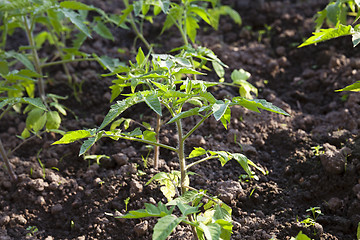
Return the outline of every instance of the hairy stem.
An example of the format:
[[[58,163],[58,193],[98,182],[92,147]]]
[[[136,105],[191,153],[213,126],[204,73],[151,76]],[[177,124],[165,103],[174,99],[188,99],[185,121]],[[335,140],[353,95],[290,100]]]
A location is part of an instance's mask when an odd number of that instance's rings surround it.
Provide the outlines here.
[[[23,145],[31,140],[44,134],[47,131],[43,131],[26,139],[19,144],[13,149],[9,152],[7,154],[8,157],[12,155],[13,155],[13,153]]]
[[[195,165],[208,160],[217,158],[220,156],[216,156],[217,155],[213,156],[209,156],[201,159],[190,164],[186,166],[186,170],[187,170]]]
[[[106,135],[109,137],[111,137],[123,139],[132,141],[136,141],[151,145],[156,146],[157,146],[176,152],[178,152],[178,149],[175,148],[168,145],[162,144],[157,142],[153,142],[145,139],[136,138],[127,136],[111,135]]]
[[[157,114],[156,125],[155,131],[156,135],[156,142],[159,143],[159,135],[161,124],[161,116]],[[154,168],[157,169],[158,169],[159,158],[159,154],[160,150],[159,146],[154,146]]]
[[[13,182],[15,182],[17,179],[17,177],[13,170],[7,155],[3,145],[0,139],[0,154],[2,158],[5,163],[7,169],[10,177]]]
[[[78,59],[69,59],[57,61],[46,63],[42,64],[41,67],[42,68],[44,68],[60,64],[64,64],[73,62],[90,61],[94,61],[97,59],[93,58],[80,58]]]
[[[185,152],[184,145],[183,132],[181,120],[180,119],[176,121],[177,130],[178,134],[178,147],[177,151],[179,160],[181,177],[180,181],[181,183],[181,194],[184,194],[186,191],[185,182],[187,173],[186,171],[186,167]]]
[[[184,140],[186,140],[194,131],[198,129],[205,120],[210,117],[213,112],[214,111],[211,111],[203,117],[188,133],[184,136]]]
[[[30,24],[26,16],[24,16],[23,19],[25,30],[28,40],[30,46],[32,50],[33,61],[35,68],[36,72],[42,76],[38,78],[38,88],[40,97],[46,107],[47,105],[46,100],[45,85],[44,81],[40,62],[38,54],[36,48],[35,40],[34,39]]]

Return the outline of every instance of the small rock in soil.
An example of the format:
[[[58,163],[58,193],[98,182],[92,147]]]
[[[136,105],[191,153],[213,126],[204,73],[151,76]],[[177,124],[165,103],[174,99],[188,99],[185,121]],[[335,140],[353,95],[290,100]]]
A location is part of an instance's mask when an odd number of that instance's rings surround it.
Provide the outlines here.
[[[27,223],[27,221],[23,215],[14,215],[13,218],[18,224],[22,225],[26,225]]]
[[[148,230],[149,224],[147,220],[146,220],[142,222],[136,225],[135,224],[134,230],[137,236],[139,237],[145,235]]]
[[[37,204],[41,205],[41,206],[46,204],[45,198],[43,196],[39,196],[35,202]]]
[[[325,150],[324,154],[321,154],[320,157],[321,162],[326,172],[333,174],[339,174],[343,173],[345,169],[346,157],[343,153],[337,150],[335,146],[325,143],[323,146]]]
[[[10,216],[6,215],[7,216],[2,216],[0,219],[0,226],[3,226],[9,223],[11,219],[10,220]]]

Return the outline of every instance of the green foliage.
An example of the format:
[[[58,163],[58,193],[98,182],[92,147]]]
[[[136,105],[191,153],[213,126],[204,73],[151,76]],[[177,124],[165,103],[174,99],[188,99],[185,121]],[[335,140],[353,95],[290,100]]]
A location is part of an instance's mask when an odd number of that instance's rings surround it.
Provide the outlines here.
[[[292,236],[291,240],[311,240],[308,236],[302,233],[302,232],[301,230],[295,238],[293,237]]]
[[[359,20],[360,16],[359,7],[360,9],[360,2],[357,0],[331,0],[327,6],[321,11],[316,14],[315,19],[316,26],[312,36],[302,43],[299,47],[303,47],[308,45],[315,44],[332,39],[344,36],[352,35],[353,46],[356,47],[360,42],[360,24],[354,25]],[[337,91],[359,91],[359,81],[353,84]],[[353,22],[350,26],[348,21],[351,17]],[[329,26],[328,28],[322,28],[325,24]]]
[[[236,23],[241,23],[241,17],[228,6],[221,6],[217,0],[198,1],[190,0],[174,1],[146,0],[130,2],[124,0],[125,8],[116,25],[127,28],[129,24],[137,36],[146,46],[147,52],[139,47],[134,62],[129,61],[128,67],[104,57],[93,55],[109,73],[102,76],[116,76],[111,87],[111,101],[115,101],[97,129],[86,129],[67,132],[57,141],[52,144],[66,144],[80,140],[84,140],[78,155],[83,155],[100,139],[106,137],[115,140],[121,139],[141,142],[145,144],[167,149],[176,153],[179,161],[180,169],[167,173],[161,172],[153,176],[147,184],[154,182],[160,185],[160,189],[169,202],[165,205],[159,202],[157,206],[145,203],[145,209],[130,211],[121,218],[132,218],[159,217],[158,221],[154,228],[153,239],[166,239],[180,223],[190,224],[194,234],[200,239],[230,239],[232,231],[231,208],[217,199],[208,195],[202,190],[197,190],[191,187],[188,175],[193,174],[188,170],[194,165],[213,159],[218,159],[222,166],[231,160],[236,160],[248,175],[252,176],[254,171],[267,172],[240,153],[232,153],[224,151],[212,151],[196,147],[186,159],[185,148],[186,140],[203,124],[205,120],[211,117],[221,122],[226,129],[231,119],[231,106],[241,106],[258,113],[261,109],[285,115],[289,114],[263,99],[252,99],[253,95],[257,95],[257,89],[246,81],[251,75],[243,70],[235,70],[230,77],[234,81],[230,85],[239,87],[240,96],[229,99],[217,100],[208,89],[224,82],[226,65],[209,49],[200,46],[195,48],[188,42],[195,42],[200,20],[217,29],[220,15],[228,14]],[[157,116],[170,115],[170,119],[163,120],[163,125],[174,124],[177,130],[178,146],[174,147],[160,143],[156,137],[159,133],[147,124],[141,124],[136,128],[129,126],[129,121],[138,121],[121,118],[121,114],[136,107],[140,103],[145,103]],[[142,35],[142,25],[144,21],[152,22],[154,17],[161,13],[166,15],[162,33],[174,26],[182,36],[185,45],[172,50],[170,54],[156,54],[151,46]],[[204,76],[203,70],[211,71],[210,64],[221,82],[210,82],[199,78]],[[182,119],[194,116],[197,122],[186,134],[182,125]],[[69,5],[65,2],[68,9],[77,8],[86,8],[81,4]],[[107,33],[98,26],[97,30],[105,37]],[[181,214],[174,214],[175,206]],[[128,89],[127,93],[123,93],[124,89]],[[203,202],[206,198],[207,202],[204,206]],[[7,71],[5,66],[2,71]]]
[[[322,11],[318,12],[315,18],[316,25],[314,35],[308,39],[302,44],[298,47],[301,47],[321,42],[335,38],[343,36],[352,35],[353,45],[354,47],[358,45],[360,41],[359,25],[353,26],[355,22],[359,19],[359,14],[358,10],[360,5],[359,1],[353,0],[345,1],[339,0],[331,1]],[[348,16],[356,17],[355,18],[352,25],[347,25]],[[321,28],[325,23],[331,27],[327,28]]]
[[[186,139],[208,118],[212,116],[226,127],[231,118],[231,107],[237,105],[245,107],[258,113],[262,109],[281,114],[288,115],[285,111],[264,100],[258,99],[247,99],[243,97],[236,97],[232,99],[218,100],[208,91],[209,87],[219,84],[202,80],[190,79],[189,76],[202,73],[194,69],[191,63],[191,57],[184,51],[175,56],[164,54],[156,54],[146,55],[139,49],[135,63],[130,62],[130,68],[117,69],[118,79],[113,81],[117,86],[115,95],[120,95],[121,89],[126,87],[131,89],[131,93],[121,95],[125,98],[114,103],[98,129],[70,131],[53,144],[67,144],[81,139],[88,138],[83,144],[79,154],[83,154],[101,138],[106,137],[116,140],[123,139],[136,141],[168,149],[177,153],[181,167],[179,171],[173,171],[169,173],[160,172],[151,178],[148,183],[155,181],[161,186],[161,190],[170,203],[176,205],[183,214],[179,217],[172,214],[173,208],[168,211],[163,205],[156,206],[148,205],[142,210],[131,211],[123,218],[161,217],[154,229],[153,239],[166,239],[175,227],[182,222],[190,224],[200,239],[230,239],[232,227],[231,223],[230,210],[223,207],[223,203],[215,203],[208,207],[204,213],[197,215],[200,205],[199,201],[195,199],[188,200],[187,189],[191,189],[187,170],[196,164],[212,159],[219,159],[222,165],[233,159],[238,162],[248,175],[252,176],[252,167],[264,173],[266,172],[255,164],[242,154],[222,151],[211,151],[196,147],[189,155],[189,159],[206,155],[201,159],[186,165],[184,148]],[[165,109],[173,118],[164,123],[169,124],[175,124],[178,130],[179,143],[176,148],[157,142],[155,136],[155,132],[146,127],[143,131],[140,127],[130,130],[119,128],[124,119],[116,120],[123,112],[144,101],[148,107],[153,110],[155,114],[162,115]],[[200,119],[188,133],[183,133],[181,122],[183,118],[186,118],[196,116]],[[246,73],[239,71],[236,79],[245,78]],[[110,125],[110,130],[103,130]],[[140,86],[144,90],[136,90]],[[184,110],[185,105],[188,110]]]

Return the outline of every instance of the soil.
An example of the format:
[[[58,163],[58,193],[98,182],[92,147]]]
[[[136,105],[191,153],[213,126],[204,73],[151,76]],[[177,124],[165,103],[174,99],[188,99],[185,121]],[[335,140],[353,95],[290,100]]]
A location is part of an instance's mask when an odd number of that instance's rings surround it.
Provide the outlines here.
[[[314,24],[312,18],[315,13],[325,7],[327,0],[255,1],[245,1],[228,0],[221,3],[231,5],[242,17],[243,25],[237,26],[227,17],[222,17],[218,32],[205,27],[199,33],[198,40],[203,45],[213,50],[228,66],[226,79],[230,79],[231,70],[242,68],[253,74],[249,81],[259,89],[259,96],[286,110],[291,116],[287,117],[267,112],[255,113],[242,108],[232,108],[232,120],[228,131],[213,119],[209,119],[188,141],[187,153],[194,147],[243,153],[268,171],[267,176],[257,172],[259,180],[246,181],[239,178],[244,172],[236,162],[229,162],[223,167],[215,160],[191,169],[199,174],[191,177],[192,186],[199,189],[207,189],[209,194],[218,196],[233,209],[233,239],[289,239],[300,231],[315,239],[356,239],[357,226],[360,221],[360,151],[358,135],[360,124],[360,95],[356,93],[335,91],[360,79],[360,53],[352,47],[351,38],[346,37],[299,49],[298,45],[311,34]],[[142,157],[147,155],[147,150],[142,144],[120,141],[102,140],[91,149],[91,154],[104,154],[111,157],[100,159],[100,166],[93,160],[85,160],[78,156],[80,144],[60,145],[50,145],[61,136],[49,133],[28,142],[15,151],[10,160],[19,179],[17,184],[12,184],[2,162],[0,172],[0,239],[150,239],[156,219],[128,220],[117,219],[105,213],[121,214],[125,212],[125,200],[130,197],[127,210],[143,208],[145,203],[154,203],[166,200],[156,185],[146,183],[157,171],[144,165]],[[46,70],[50,77],[47,92],[69,97],[60,102],[73,111],[64,117],[62,127],[66,130],[98,127],[109,108],[111,79],[99,76],[105,71],[96,63],[83,62],[69,65],[72,75],[82,86],[82,92],[77,93],[80,103],[74,96],[74,92],[67,83],[62,69],[57,67]],[[116,40],[112,42],[96,36],[86,42],[83,51],[118,58],[124,62],[128,61],[134,50],[133,44],[134,34],[126,30],[112,29]],[[25,125],[23,115],[9,114],[0,124],[0,136],[6,149],[12,149],[22,142],[15,136],[20,134]],[[146,37],[159,44],[156,52],[165,52],[180,45],[179,38],[172,30],[159,37],[161,25],[155,21],[154,25],[145,26]],[[144,104],[124,113],[124,117],[131,117],[154,123],[154,115]],[[160,172],[179,168],[176,157],[164,149],[161,153]],[[307,228],[300,222],[312,214],[306,210],[313,207],[320,207],[322,214],[317,219],[315,225]],[[119,13],[122,6],[111,1],[93,1],[93,4],[109,12]],[[215,95],[219,98],[238,96],[238,89],[230,87],[213,88]],[[182,225],[177,227],[169,239],[192,239],[190,229]],[[160,139],[165,142],[175,142],[174,128],[165,127]],[[207,75],[208,81],[218,81],[212,72]],[[193,119],[184,120],[186,126],[193,124]],[[51,54],[50,49],[46,49],[41,56]],[[323,147],[318,153],[312,148],[318,146]],[[29,232],[28,227],[37,227],[37,231]],[[152,152],[148,158],[151,165]],[[119,54],[118,48],[125,50]],[[235,134],[238,143],[234,143]]]

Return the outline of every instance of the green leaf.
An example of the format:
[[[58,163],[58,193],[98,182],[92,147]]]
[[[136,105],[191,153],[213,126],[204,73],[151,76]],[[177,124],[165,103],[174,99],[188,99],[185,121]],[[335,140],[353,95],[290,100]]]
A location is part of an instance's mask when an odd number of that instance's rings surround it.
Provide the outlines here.
[[[132,219],[136,218],[153,217],[163,217],[172,214],[174,207],[167,209],[165,205],[160,202],[159,201],[158,206],[157,206],[147,203],[143,204],[145,205],[145,209],[135,210],[133,211],[129,211],[129,213],[125,215],[120,217],[121,218]]]
[[[89,10],[94,10],[94,7],[86,5],[86,4],[80,2],[74,1],[64,1],[60,3],[60,7],[74,10],[86,10],[91,11]]]
[[[360,42],[360,31],[356,30],[355,33],[353,33],[352,37],[353,47],[356,47]]]
[[[221,118],[220,120],[225,128],[226,130],[227,128],[227,124],[230,123],[231,117],[231,110],[228,106],[228,108],[226,108],[226,110],[224,114]]]
[[[74,142],[80,139],[87,138],[91,136],[93,136],[92,135],[91,131],[87,130],[78,130],[74,131],[70,131],[65,134],[62,138],[52,144],[52,145],[59,144],[66,144]]]
[[[356,92],[360,91],[360,81],[359,81],[355,82],[355,83],[348,86],[342,89],[336,90],[336,92],[341,91],[351,91]]]
[[[299,48],[302,47],[309,45],[314,44],[321,42],[339,37],[344,36],[350,35],[354,33],[353,27],[349,25],[347,26],[340,24],[339,24],[337,28],[321,29],[320,28],[320,32],[314,32],[312,37],[309,38],[303,43],[299,46],[298,45]]]
[[[31,110],[28,115],[26,119],[26,125],[28,129],[32,129],[36,132],[40,131],[45,125],[46,121],[46,112],[43,110],[38,108],[34,108],[36,109]]]
[[[225,113],[227,108],[229,107],[230,103],[230,101],[228,100],[225,101],[225,104],[222,100],[218,100],[215,104],[213,104],[212,108],[213,114],[216,120],[217,121],[221,119]]]
[[[26,127],[22,132],[21,135],[22,138],[25,139],[29,137],[30,137],[30,133]]]
[[[143,138],[146,140],[148,140],[152,142],[156,142],[156,133],[152,131],[146,130],[143,132]]]
[[[337,25],[339,23],[339,19],[341,10],[340,5],[341,4],[343,4],[339,2],[341,1],[337,1],[333,3],[329,3],[326,8],[327,18],[333,25]]]
[[[194,147],[194,150],[190,153],[188,158],[190,158],[188,159],[196,157],[206,154],[207,151],[204,149],[200,147]]]
[[[230,16],[235,23],[239,25],[243,24],[242,23],[242,21],[241,17],[238,12],[233,9],[229,6],[221,6],[221,11],[225,13]]]
[[[107,126],[110,123],[123,112],[129,108],[130,107],[136,104],[144,101],[144,99],[140,91],[137,93],[123,100],[115,102],[117,103],[113,105],[112,104],[111,108],[105,117],[103,121],[98,130],[100,130]]]
[[[182,201],[178,201],[176,205],[177,205],[177,206],[181,212],[183,216],[185,216],[196,213],[200,210],[198,210],[199,206],[196,206],[194,207],[184,203]]]
[[[84,141],[84,142],[81,147],[79,152],[79,156],[83,155],[83,154],[91,148],[91,146],[93,146],[98,139],[98,137],[92,137],[88,139]]]
[[[172,232],[181,222],[182,221],[186,219],[186,217],[181,217],[179,218],[173,215],[168,215],[159,219],[159,220],[154,227],[154,231],[152,239],[155,240],[166,240],[167,238]]]
[[[188,8],[188,11],[192,12],[201,17],[204,21],[210,25],[211,25],[211,23],[208,17],[208,13],[202,8],[196,6],[192,6]]]
[[[357,240],[360,240],[360,223],[359,221],[357,228]]]
[[[225,72],[224,67],[217,62],[215,61],[213,61],[212,64],[215,71],[219,78],[223,78],[225,74]]]
[[[196,191],[186,191],[185,193],[169,202],[165,205],[169,206],[178,205],[179,202],[186,204],[192,202],[197,198],[199,197],[199,193]]]
[[[89,30],[85,24],[83,22],[80,16],[80,15],[75,12],[68,9],[58,9],[78,28],[78,29],[84,33],[87,37],[92,38],[90,34]]]
[[[186,32],[192,42],[195,42],[195,39],[197,34],[197,30],[199,27],[199,26],[196,19],[190,16],[189,16],[185,19],[186,31]]]
[[[291,240],[311,240],[308,236],[302,233],[302,232],[301,230],[295,238],[292,237]]]
[[[9,73],[9,69],[8,64],[6,61],[0,61],[0,74],[3,75],[7,75]]]
[[[263,99],[254,99],[252,100],[241,97],[235,97],[231,100],[234,102],[230,105],[239,105],[244,107],[248,109],[256,112],[260,112],[258,108],[259,108],[272,112],[288,116],[290,116],[289,114],[280,108],[270,103]]]
[[[8,57],[12,57],[21,62],[24,66],[30,70],[36,72],[36,71],[32,63],[28,58],[26,55],[12,51],[7,51],[6,53],[5,51],[5,56]]]
[[[220,240],[221,230],[221,228],[219,224],[215,223],[211,223],[206,225],[201,222],[200,221],[199,226],[202,230],[203,231],[205,236],[207,240]]]
[[[99,20],[94,28],[94,31],[102,37],[106,39],[108,39],[114,41],[114,38],[111,32],[107,26],[103,23],[100,21]]]
[[[249,176],[252,176],[251,170],[248,163],[249,159],[244,155],[239,153],[233,153],[235,154],[231,154],[231,155],[242,167]]]
[[[155,112],[159,115],[162,116],[162,112],[161,105],[160,101],[156,93],[154,93],[145,97],[144,98],[146,104]]]
[[[193,108],[187,111],[183,112],[180,113],[176,115],[166,123],[169,124],[174,122],[180,119],[185,118],[191,116],[197,115],[199,114],[199,110],[200,108],[198,107],[194,107],[196,108]]]
[[[136,61],[139,66],[143,65],[145,58],[145,54],[143,52],[141,46],[138,50],[138,53],[136,57]]]
[[[56,111],[48,111],[47,114],[46,129],[50,130],[51,129],[58,129],[60,126],[61,122],[61,118],[58,112]]]
[[[46,106],[45,106],[40,98],[31,98],[25,97],[20,99],[20,102],[23,103],[29,104],[37,108],[41,109],[45,111],[47,110]]]
[[[107,69],[112,72],[113,71],[115,71],[118,66],[123,64],[117,59],[111,58],[105,55],[100,57],[93,53],[92,56],[101,64],[104,69]]]

